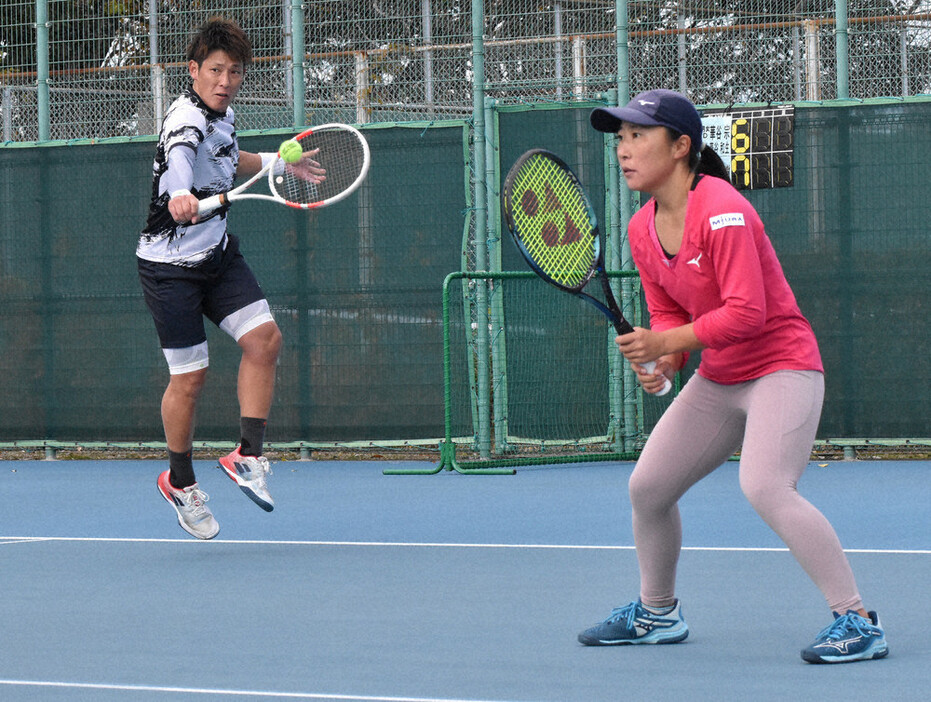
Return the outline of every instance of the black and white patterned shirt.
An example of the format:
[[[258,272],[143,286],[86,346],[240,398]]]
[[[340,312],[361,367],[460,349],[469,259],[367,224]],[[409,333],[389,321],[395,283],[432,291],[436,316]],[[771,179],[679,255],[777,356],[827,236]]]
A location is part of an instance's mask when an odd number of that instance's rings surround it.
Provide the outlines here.
[[[228,108],[224,114],[212,111],[190,87],[187,92],[176,99],[169,109],[161,129],[153,169],[153,188],[147,223],[141,234],[137,248],[137,257],[151,261],[193,267],[204,261],[215,247],[224,242],[226,235],[226,206],[206,216],[196,224],[174,222],[168,210],[168,203],[174,193],[188,190],[200,199],[232,189],[239,158],[239,150],[235,130],[233,109]]]

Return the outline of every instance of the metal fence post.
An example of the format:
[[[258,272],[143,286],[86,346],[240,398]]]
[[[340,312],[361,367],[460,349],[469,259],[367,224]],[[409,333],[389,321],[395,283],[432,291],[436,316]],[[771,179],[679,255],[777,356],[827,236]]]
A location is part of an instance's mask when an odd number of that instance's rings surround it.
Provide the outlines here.
[[[355,71],[355,87],[356,109],[356,119],[357,123],[362,124],[369,122],[370,103],[370,71],[367,52],[363,51],[358,51],[354,53]]]
[[[48,0],[37,0],[36,4],[37,68],[38,131],[38,141],[48,141],[50,137],[49,71],[49,37]]]
[[[821,99],[820,80],[820,44],[818,34],[818,23],[812,19],[803,21],[805,41],[806,86],[805,99],[812,101],[817,101]]]
[[[8,86],[4,86],[2,92],[2,108],[3,116],[2,137],[3,141],[12,141],[12,89]]]
[[[474,185],[475,233],[475,268],[480,271],[486,271],[488,261],[487,238],[487,195],[485,189],[485,151],[486,145],[484,91],[484,46],[483,42],[484,6],[483,0],[472,0],[472,49],[473,71],[473,101],[472,110],[473,128],[472,173]],[[477,432],[478,452],[483,459],[490,455],[490,402],[488,306],[487,293],[489,282],[486,278],[476,281],[476,356],[478,407],[478,423]]]
[[[900,32],[900,40],[901,52],[900,52],[902,76],[902,96],[907,97],[910,93],[909,77],[908,54],[908,32],[907,27],[903,27]]]
[[[431,116],[435,113],[434,92],[433,50],[430,48],[424,50],[424,88],[425,92],[424,96],[428,112]],[[432,46],[433,42],[432,23],[432,10],[430,0],[422,0],[421,5],[423,40],[424,45],[428,47]]]
[[[849,45],[847,0],[835,0],[835,15],[836,51],[837,99],[849,99]]]
[[[616,104],[625,105],[630,99],[629,29],[627,0],[619,0],[616,4],[616,46],[618,70]],[[629,365],[618,360],[621,366],[615,374],[619,379],[617,391],[623,396],[623,417],[624,437],[615,439],[616,445],[626,451],[632,450],[634,439],[630,427],[634,426],[637,409],[634,389],[638,384]],[[629,222],[633,207],[632,196],[623,178],[618,178],[618,232],[616,240],[610,242],[609,249],[619,260],[619,270],[633,270],[634,266],[627,237],[623,235]],[[629,279],[623,279],[621,283],[622,289],[621,301],[624,306],[631,304],[636,290],[635,286]]]
[[[158,0],[149,0],[148,6],[149,26],[149,50],[150,80],[153,102],[153,133],[159,134],[164,117],[165,106],[164,71],[159,61],[158,8],[157,10]]]
[[[504,320],[504,280],[497,279],[489,282],[490,298],[489,308],[490,318],[491,389],[494,429],[495,452],[499,454],[507,451],[508,437],[508,405],[506,353],[507,343]],[[485,115],[486,147],[485,180],[487,212],[487,243],[489,251],[489,271],[501,272],[501,258],[500,193],[496,186],[498,182],[499,140],[495,110],[496,100],[485,97]]]
[[[301,0],[291,0],[291,37],[290,48],[292,67],[292,76],[293,126],[298,129],[304,126],[307,121],[305,111],[305,89],[304,68],[305,46],[303,14],[303,5]]]

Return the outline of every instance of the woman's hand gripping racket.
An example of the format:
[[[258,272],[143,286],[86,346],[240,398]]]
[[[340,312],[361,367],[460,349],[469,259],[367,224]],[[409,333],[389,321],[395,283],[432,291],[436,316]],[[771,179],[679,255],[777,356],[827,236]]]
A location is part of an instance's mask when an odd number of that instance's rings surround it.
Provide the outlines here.
[[[545,150],[536,149],[524,153],[512,167],[506,178],[502,195],[503,210],[507,226],[518,249],[535,272],[546,281],[591,303],[611,321],[619,336],[635,331],[621,313],[605,273],[604,253],[595,213],[585,192],[572,170],[557,156]],[[600,277],[605,300],[604,304],[582,290],[595,275]],[[657,395],[665,395],[672,387],[668,378]],[[655,362],[640,364],[649,373],[655,373]]]
[[[256,174],[233,190],[203,199],[199,204],[198,215],[202,216],[238,200],[250,199],[269,200],[294,208],[307,209],[324,207],[340,201],[357,189],[367,175],[370,162],[369,147],[363,135],[354,127],[334,123],[308,129],[282,145],[282,150]],[[262,178],[267,178],[271,194],[249,193],[245,191]],[[289,141],[295,142],[301,147],[299,155]]]

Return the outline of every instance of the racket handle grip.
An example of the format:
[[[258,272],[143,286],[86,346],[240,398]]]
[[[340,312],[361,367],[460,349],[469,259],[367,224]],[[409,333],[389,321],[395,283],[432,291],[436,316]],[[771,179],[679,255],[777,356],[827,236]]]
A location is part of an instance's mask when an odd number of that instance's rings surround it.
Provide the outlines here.
[[[671,390],[672,384],[668,378],[664,378],[665,383],[662,389],[656,393],[653,393],[657,396],[664,396]],[[646,363],[641,364],[647,372],[653,374],[655,373],[656,363],[651,361]]]
[[[204,215],[212,212],[222,206],[229,204],[227,197],[227,193],[222,193],[220,194],[207,197],[200,201],[198,207],[198,215]]]

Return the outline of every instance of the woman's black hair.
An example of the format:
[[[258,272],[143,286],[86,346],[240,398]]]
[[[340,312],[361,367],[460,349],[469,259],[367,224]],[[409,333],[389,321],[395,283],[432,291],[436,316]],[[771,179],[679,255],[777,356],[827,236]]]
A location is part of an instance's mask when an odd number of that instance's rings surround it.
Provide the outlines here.
[[[690,159],[690,168],[697,174],[704,174],[730,181],[730,175],[723,161],[714,149],[709,146],[705,145],[700,152],[692,152]]]
[[[708,175],[730,181],[730,175],[727,168],[718,154],[709,146],[705,145],[699,151],[691,150],[689,158],[689,167],[691,171],[697,174]],[[677,140],[683,134],[669,127],[666,127],[673,141]]]

